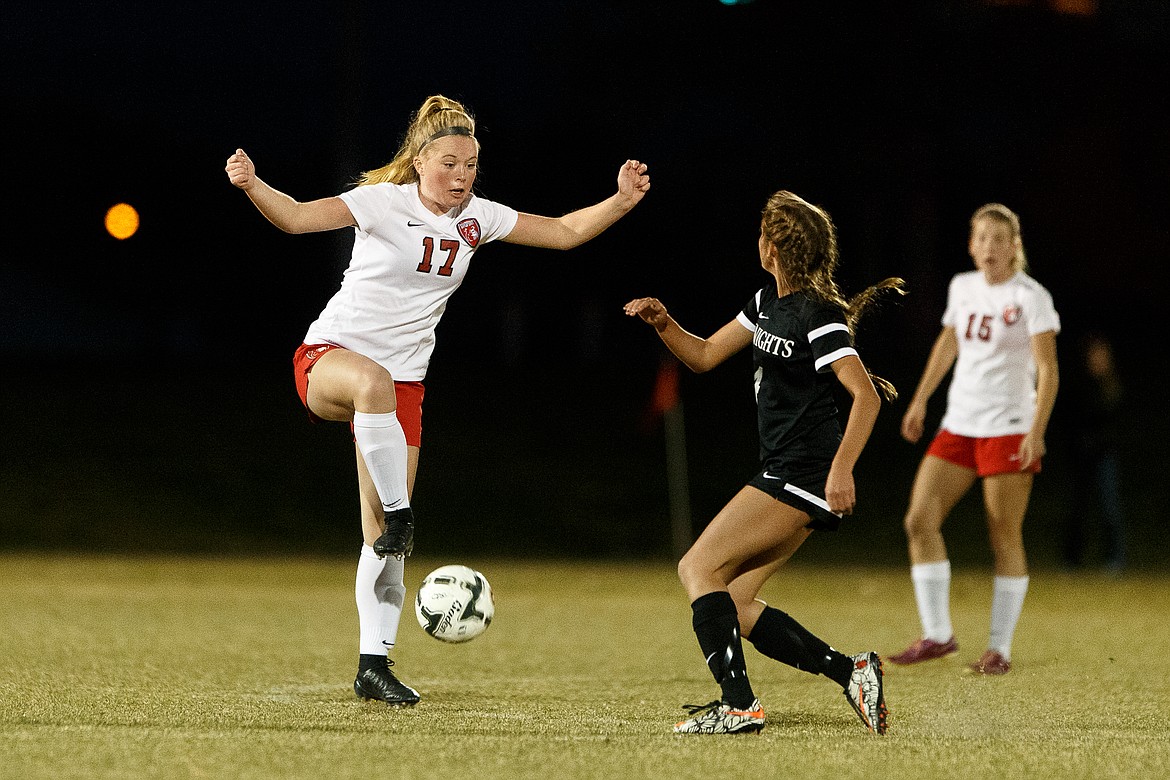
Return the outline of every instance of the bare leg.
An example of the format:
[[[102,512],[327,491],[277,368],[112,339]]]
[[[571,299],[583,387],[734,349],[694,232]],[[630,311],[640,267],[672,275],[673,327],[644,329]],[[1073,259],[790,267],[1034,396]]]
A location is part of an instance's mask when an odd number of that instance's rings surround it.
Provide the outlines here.
[[[309,375],[307,397],[310,410],[322,419],[336,421],[352,421],[355,410],[372,415],[396,411],[396,398],[392,376],[376,362],[357,353],[342,349],[336,349],[328,352],[317,361]]]
[[[770,568],[769,575],[779,567],[782,553],[777,551],[783,544],[788,556],[810,533],[804,526],[808,521],[808,516],[754,488],[745,487],[717,514],[679,563],[679,577],[691,600],[717,590],[728,590],[732,582],[753,568]],[[767,577],[761,572],[742,581],[737,587],[737,604],[752,600]],[[800,539],[792,546],[793,537]]]
[[[908,539],[910,560],[912,564],[935,562],[947,560],[947,551],[941,529],[946,518],[958,502],[972,486],[976,478],[975,472],[928,454],[923,459],[917,472],[911,494],[910,506],[904,519],[904,526]]]
[[[736,577],[727,588],[735,601],[739,614],[741,633],[745,638],[750,637],[755,624],[767,604],[756,598],[768,579],[786,563],[812,532],[802,527],[786,540],[772,549],[746,562],[744,572]],[[802,518],[807,522],[807,517],[802,514]]]
[[[983,479],[983,489],[991,547],[993,552],[996,574],[1003,576],[1026,576],[1028,572],[1022,533],[1022,528],[1033,482],[1033,475],[1029,473],[1011,473],[990,476]]]
[[[888,656],[893,663],[906,664],[945,656],[957,650],[949,607],[951,575],[945,542],[941,530],[943,523],[956,504],[969,490],[977,477],[976,472],[931,455],[926,455],[919,466],[911,493],[910,505],[904,519],[904,528],[907,535],[913,587],[922,629],[921,637],[902,652]]]
[[[1022,528],[1033,482],[1033,475],[1029,473],[1010,473],[990,476],[984,479],[984,495],[990,540],[995,562],[995,567],[988,647],[989,652],[998,653],[1006,664],[985,656],[971,667],[985,673],[1000,673],[1010,668],[1011,646],[1029,583],[1026,555],[1023,542]]]

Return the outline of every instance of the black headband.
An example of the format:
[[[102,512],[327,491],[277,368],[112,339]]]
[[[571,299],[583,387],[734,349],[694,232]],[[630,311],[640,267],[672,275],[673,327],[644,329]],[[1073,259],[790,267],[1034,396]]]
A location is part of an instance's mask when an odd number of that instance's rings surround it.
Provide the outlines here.
[[[452,135],[459,135],[473,137],[471,129],[465,126],[447,126],[439,130],[426,139],[420,147],[420,149],[439,138]]]

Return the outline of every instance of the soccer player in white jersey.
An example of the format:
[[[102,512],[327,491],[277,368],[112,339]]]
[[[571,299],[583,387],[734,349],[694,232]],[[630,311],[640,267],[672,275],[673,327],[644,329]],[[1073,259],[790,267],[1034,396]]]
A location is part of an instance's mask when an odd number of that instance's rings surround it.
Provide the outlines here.
[[[679,563],[679,576],[691,603],[694,631],[708,667],[721,689],[721,698],[706,705],[688,705],[691,716],[673,728],[682,735],[758,732],[765,724],[765,713],[749,682],[740,637],[748,639],[763,655],[810,673],[824,675],[838,684],[867,729],[883,735],[887,727],[881,661],[874,651],[845,656],[808,631],[792,617],[756,598],[764,583],[789,559],[814,530],[836,531],[842,515],[852,513],[856,502],[853,468],[870,435],[881,404],[875,381],[889,400],[896,395],[891,384],[870,375],[853,345],[854,326],[865,308],[881,290],[901,290],[902,279],[888,279],[846,301],[833,280],[838,260],[836,230],[828,213],[785,190],[771,196],[763,211],[759,241],[759,261],[772,278],[733,319],[705,340],[682,329],[656,298],[640,298],[627,303],[624,311],[652,325],[669,350],[694,372],[708,371],[750,345],[754,357],[761,469],[711,521]],[[843,433],[833,391],[840,385],[853,398]]]
[[[953,366],[954,371],[940,428],[930,444],[916,474],[904,523],[908,537],[911,577],[924,635],[902,652],[889,657],[893,663],[909,664],[950,655],[958,650],[949,609],[951,567],[941,529],[945,518],[977,480],[981,479],[995,571],[988,648],[968,669],[978,674],[1001,675],[1011,670],[1011,646],[1029,581],[1022,529],[1033,481],[1045,452],[1045,434],[1058,390],[1057,337],[1061,324],[1049,292],[1028,274],[1018,216],[1004,205],[992,203],[977,209],[970,221],[969,252],[977,270],[957,274],[951,281],[941,330],[902,423],[902,437],[915,444],[923,435],[928,400]]]
[[[546,248],[571,249],[598,235],[635,207],[651,187],[646,164],[630,159],[619,168],[616,193],[605,200],[554,219],[521,212],[473,195],[480,150],[473,117],[461,103],[437,94],[426,99],[413,116],[402,145],[389,164],[361,175],[357,186],[339,195],[300,203],[258,178],[252,160],[239,148],[226,162],[228,177],[270,222],[288,234],[351,228],[356,232],[351,259],[338,290],[309,328],[293,359],[296,388],[312,420],[349,422],[353,432],[360,492],[363,544],[358,563],[355,588],[359,625],[359,669],[354,685],[357,696],[402,706],[419,702],[418,692],[396,679],[387,654],[394,646],[405,600],[404,559],[412,551],[414,522],[410,499],[418,464],[424,379],[435,342],[435,330],[449,299],[464,278],[474,252],[493,240]]]

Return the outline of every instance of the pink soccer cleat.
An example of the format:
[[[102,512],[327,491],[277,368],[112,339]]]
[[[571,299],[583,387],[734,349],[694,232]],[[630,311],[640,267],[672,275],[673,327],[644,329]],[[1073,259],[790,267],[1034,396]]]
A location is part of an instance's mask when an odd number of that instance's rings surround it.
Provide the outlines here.
[[[1001,675],[1005,674],[1011,670],[1011,662],[1005,658],[1001,653],[991,650],[986,650],[977,662],[969,664],[967,668],[970,672],[987,675]]]
[[[953,636],[945,642],[940,643],[934,640],[924,638],[916,641],[900,653],[887,656],[888,660],[895,664],[906,665],[945,657],[957,653],[958,645],[956,640]]]

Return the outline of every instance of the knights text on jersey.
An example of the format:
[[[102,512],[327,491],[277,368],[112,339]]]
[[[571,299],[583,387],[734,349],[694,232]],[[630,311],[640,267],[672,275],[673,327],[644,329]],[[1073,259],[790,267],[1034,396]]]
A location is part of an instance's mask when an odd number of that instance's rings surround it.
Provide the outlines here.
[[[334,343],[373,359],[389,371],[396,381],[421,381],[425,375],[435,343],[435,330],[450,297],[463,281],[474,252],[484,244],[509,235],[519,217],[515,209],[474,196],[462,207],[440,216],[432,213],[420,202],[417,184],[398,185],[386,183],[356,187],[338,196],[347,204],[357,223],[352,256],[339,288],[307,331],[305,343]]]
[[[1060,321],[1049,292],[1033,278],[1022,272],[999,284],[989,285],[981,271],[958,273],[950,283],[943,325],[954,328],[958,345],[958,354],[948,394],[947,407],[941,425],[952,433],[970,437],[988,437],[1027,433],[1035,416],[1036,370],[1031,347],[1031,337],[1039,333],[1060,331]]]
[[[841,430],[833,391],[836,380],[830,364],[843,357],[857,354],[842,311],[835,306],[803,293],[795,293],[779,298],[774,286],[769,285],[756,293],[735,319],[753,333],[753,354],[761,460],[766,463],[778,459],[791,463],[802,461],[832,461],[840,442]]]

